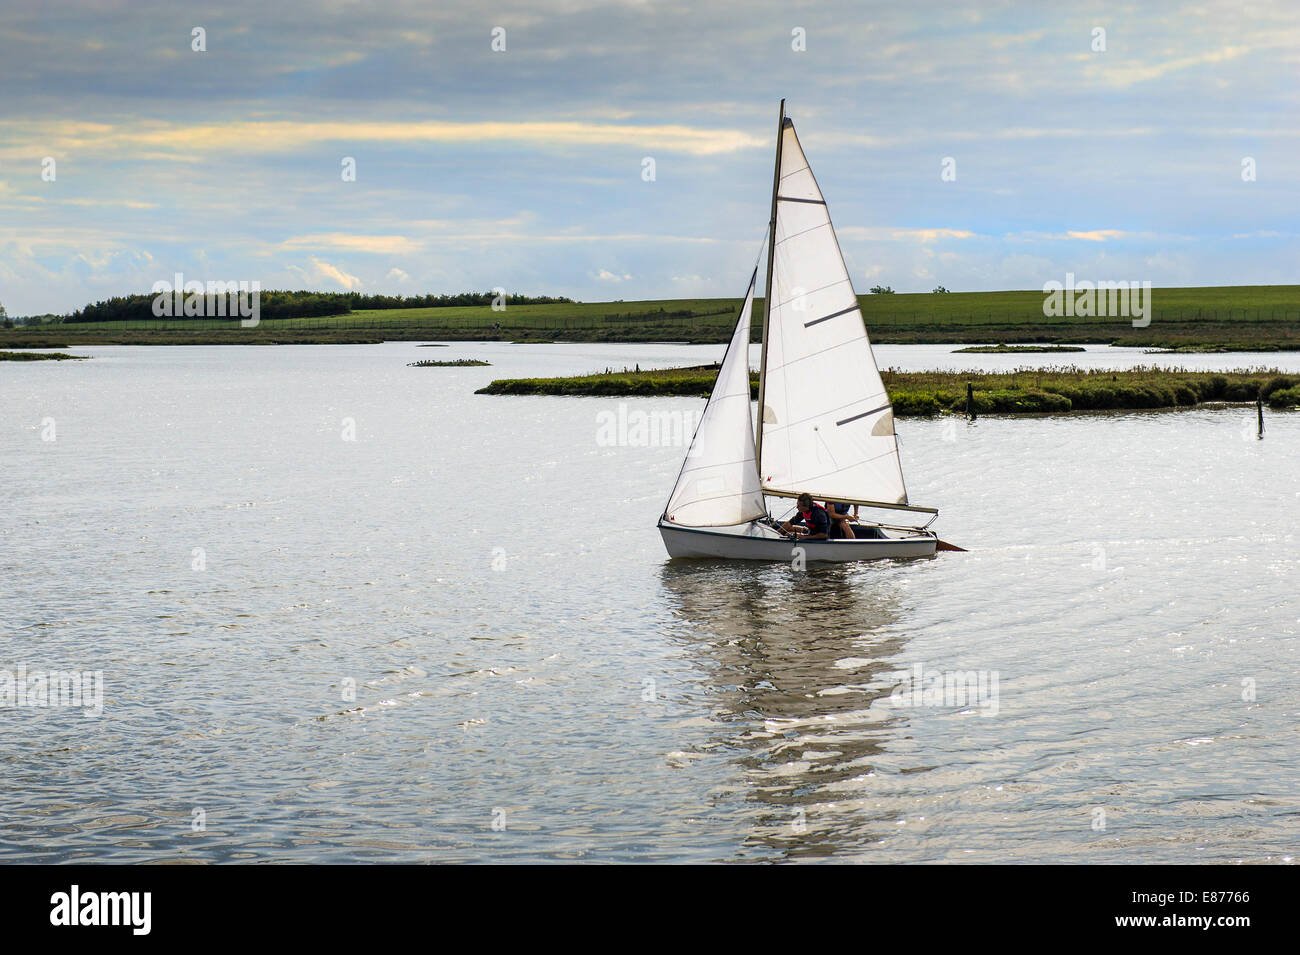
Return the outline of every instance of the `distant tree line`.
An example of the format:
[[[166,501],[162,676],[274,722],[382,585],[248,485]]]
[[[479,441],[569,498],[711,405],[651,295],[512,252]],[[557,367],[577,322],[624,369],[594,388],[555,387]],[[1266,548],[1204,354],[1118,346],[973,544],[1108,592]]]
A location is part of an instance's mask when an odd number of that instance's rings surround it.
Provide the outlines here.
[[[161,317],[177,319],[193,318],[210,318],[215,316],[240,317],[237,294],[202,296],[201,314],[186,314],[185,302],[192,301],[197,305],[199,299],[188,294],[175,295],[163,317],[155,314],[154,303],[160,294],[167,298],[168,293],[119,296],[88,305],[66,317],[65,321],[73,323],[86,322],[142,321],[157,320]],[[271,290],[259,292],[260,319],[309,317],[344,314],[352,310],[346,297],[332,293]]]
[[[400,296],[277,290],[260,291],[260,316],[262,320],[340,315],[356,310],[488,306],[499,298],[492,292],[468,292],[450,295]],[[166,314],[157,316],[154,309],[155,293],[114,297],[88,305],[63,318],[68,322],[103,322],[156,320],[160,318],[210,318],[216,316],[240,317],[236,295],[205,295],[200,314],[187,314],[183,303],[191,299],[190,295],[176,296]],[[574,301],[568,297],[507,295],[504,300],[510,304],[570,304]]]

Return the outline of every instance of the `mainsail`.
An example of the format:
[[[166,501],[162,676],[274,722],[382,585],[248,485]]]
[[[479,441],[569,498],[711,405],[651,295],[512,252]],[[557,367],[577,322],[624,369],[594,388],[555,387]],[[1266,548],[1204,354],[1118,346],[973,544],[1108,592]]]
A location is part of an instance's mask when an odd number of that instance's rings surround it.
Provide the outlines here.
[[[780,135],[770,273],[766,291],[767,315],[760,418],[759,465],[763,491],[786,496],[807,492],[817,499],[899,506],[908,504],[893,423],[892,406],[875,361],[855,293],[825,203],[790,120],[784,118]]]
[[[756,462],[748,356],[752,312],[757,276],[756,268],[714,386],[665,511],[665,517],[671,523],[691,527],[728,526],[755,520],[766,515]]]

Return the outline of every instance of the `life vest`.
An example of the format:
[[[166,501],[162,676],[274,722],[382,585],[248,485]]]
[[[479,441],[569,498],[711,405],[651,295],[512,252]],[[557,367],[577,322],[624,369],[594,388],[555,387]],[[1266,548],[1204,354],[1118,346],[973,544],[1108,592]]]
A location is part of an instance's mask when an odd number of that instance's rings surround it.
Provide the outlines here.
[[[806,512],[800,510],[799,512],[810,534],[816,533],[816,523],[814,519],[817,511],[821,511],[826,517],[826,531],[829,537],[830,527],[830,518],[825,508],[814,502],[810,511]]]

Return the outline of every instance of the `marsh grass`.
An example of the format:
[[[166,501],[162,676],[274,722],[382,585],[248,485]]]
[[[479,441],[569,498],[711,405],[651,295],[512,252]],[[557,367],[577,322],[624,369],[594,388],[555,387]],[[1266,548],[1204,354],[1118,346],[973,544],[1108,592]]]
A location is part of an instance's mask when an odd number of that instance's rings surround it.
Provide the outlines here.
[[[408,363],[406,367],[483,367],[490,366],[489,362],[476,359],[462,359],[444,361],[438,360],[424,360]]]
[[[1033,353],[1074,353],[1087,351],[1085,347],[1070,345],[1015,345],[1000,344],[996,345],[983,345],[967,347],[953,350],[953,354],[1000,354]]]
[[[90,357],[60,353],[23,352],[0,351],[0,361],[13,361],[22,362],[52,360],[58,361],[67,360],[84,360]]]
[[[1119,372],[1073,367],[1053,369],[1023,368],[1000,372],[905,371],[889,368],[881,373],[897,416],[925,416],[965,410],[967,383],[971,384],[977,414],[1062,413],[1072,411],[1121,409],[1138,410],[1194,406],[1209,401],[1242,402],[1265,398],[1275,407],[1292,407],[1294,392],[1300,388],[1300,376],[1282,374],[1276,369],[1212,372],[1139,366]],[[719,369],[717,365],[646,371],[628,369],[567,378],[500,379],[479,390],[478,394],[625,396],[708,396]],[[751,395],[757,398],[757,376],[751,373]]]
[[[1271,408],[1278,409],[1291,409],[1300,405],[1300,386],[1293,386],[1287,388],[1275,390],[1268,396],[1267,400]]]

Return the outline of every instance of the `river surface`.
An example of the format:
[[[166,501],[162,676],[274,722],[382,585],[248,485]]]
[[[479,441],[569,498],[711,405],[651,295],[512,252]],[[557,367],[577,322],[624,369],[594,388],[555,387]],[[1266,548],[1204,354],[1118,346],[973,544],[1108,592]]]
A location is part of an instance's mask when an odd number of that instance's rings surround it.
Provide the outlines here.
[[[602,432],[612,410],[698,414],[703,400],[474,396],[492,378],[716,361],[722,346],[453,344],[445,348],[390,345],[76,348],[93,361],[1,365],[0,670],[102,672],[102,714],[86,704],[0,708],[0,861],[131,862],[744,861],[1179,863],[1292,863],[1300,844],[1300,413],[1271,413],[1258,440],[1253,408],[898,422],[911,500],[941,508],[940,536],[970,549],[929,560],[825,567],[668,562],[655,526],[686,449]],[[877,346],[882,368],[997,368],[1037,365],[1300,368],[1296,355],[1156,355],[1096,347],[1081,355],[951,355],[951,346]],[[483,357],[492,368],[407,368],[407,361]],[[975,673],[980,696],[921,690]]]

